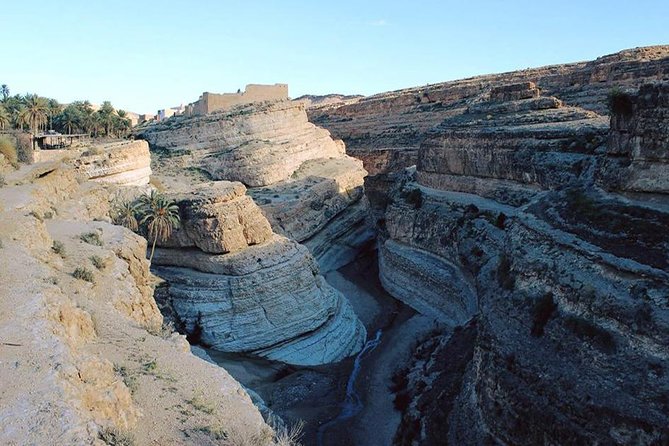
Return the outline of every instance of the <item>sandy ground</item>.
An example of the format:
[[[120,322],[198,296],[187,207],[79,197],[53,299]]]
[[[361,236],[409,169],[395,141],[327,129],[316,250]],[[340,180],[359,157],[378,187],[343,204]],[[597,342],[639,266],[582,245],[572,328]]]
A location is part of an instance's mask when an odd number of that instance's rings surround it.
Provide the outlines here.
[[[356,387],[365,405],[363,411],[354,418],[331,426],[324,434],[323,446],[364,445],[389,445],[400,422],[400,415],[393,407],[394,396],[389,389],[393,374],[408,361],[417,339],[434,328],[432,320],[420,315],[387,294],[378,281],[377,259],[375,253],[369,253],[337,271],[330,272],[325,276],[328,282],[343,293],[350,301],[356,313],[368,330],[369,336],[373,337],[378,329],[384,330],[381,343],[363,363]],[[315,367],[294,367],[279,363],[232,354],[226,354],[209,350],[210,356],[240,382],[258,393],[269,407],[290,424],[302,419],[306,423],[302,443],[306,446],[316,445],[316,439],[319,426],[337,417],[344,397],[346,384],[352,368],[353,357],[335,364]]]

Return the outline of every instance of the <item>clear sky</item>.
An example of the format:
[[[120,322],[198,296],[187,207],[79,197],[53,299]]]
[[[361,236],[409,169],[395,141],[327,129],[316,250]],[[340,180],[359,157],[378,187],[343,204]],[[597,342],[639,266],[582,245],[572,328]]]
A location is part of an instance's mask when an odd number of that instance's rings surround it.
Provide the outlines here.
[[[369,94],[482,74],[591,59],[631,47],[669,43],[669,0],[455,1],[383,1],[347,0],[309,1],[199,0],[129,1],[63,0],[59,1],[3,0],[0,6],[0,83],[8,84],[12,94],[33,92],[65,102],[86,98],[97,104],[109,99],[116,107],[142,113],[194,101],[203,91],[233,92],[249,83],[289,83],[291,96],[332,93]]]

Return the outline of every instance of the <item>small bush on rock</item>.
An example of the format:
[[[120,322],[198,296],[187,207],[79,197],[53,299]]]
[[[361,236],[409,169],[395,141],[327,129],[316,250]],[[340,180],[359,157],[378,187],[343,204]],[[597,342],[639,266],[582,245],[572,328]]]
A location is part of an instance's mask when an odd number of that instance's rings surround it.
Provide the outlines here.
[[[129,432],[123,431],[117,428],[112,428],[108,427],[100,430],[99,435],[99,439],[109,446],[135,446],[135,441],[133,437]]]
[[[80,240],[81,240],[86,243],[97,246],[102,246],[103,244],[99,234],[96,232],[88,232],[90,233],[85,233],[80,235]]]
[[[94,266],[99,270],[103,270],[106,266],[106,264],[102,258],[98,256],[94,255],[89,258]]]
[[[535,337],[541,337],[544,333],[544,328],[553,315],[558,306],[555,304],[552,293],[548,293],[538,300],[533,310],[533,324],[531,330],[531,335]]]
[[[92,283],[94,283],[94,277],[93,273],[89,270],[85,268],[81,267],[77,267],[72,274],[73,277],[77,279],[83,280]]]
[[[515,278],[511,270],[511,261],[509,257],[505,252],[500,257],[497,273],[497,277],[498,283],[503,289],[508,290],[513,290],[515,286]]]
[[[403,191],[402,196],[406,201],[408,203],[413,205],[415,209],[421,208],[423,203],[423,198],[422,191],[418,188],[413,188],[407,191]]]
[[[51,250],[55,253],[59,255],[63,258],[65,258],[66,254],[66,252],[65,247],[63,243],[57,240],[54,240],[52,244]]]

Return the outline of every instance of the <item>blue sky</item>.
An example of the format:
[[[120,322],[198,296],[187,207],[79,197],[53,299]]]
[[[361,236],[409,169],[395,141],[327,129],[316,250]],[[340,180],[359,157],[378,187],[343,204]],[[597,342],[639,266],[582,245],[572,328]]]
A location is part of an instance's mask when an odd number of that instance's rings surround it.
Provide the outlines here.
[[[669,43],[669,1],[568,0],[556,1],[346,1],[224,1],[172,0],[158,1],[22,1],[4,1],[0,10],[0,83],[7,83],[13,93],[34,92],[66,102],[83,98],[98,103],[109,99],[117,107],[140,113],[195,101],[203,91],[232,92],[248,83],[289,83],[292,98],[307,93],[369,94],[482,74],[590,59],[626,48]]]

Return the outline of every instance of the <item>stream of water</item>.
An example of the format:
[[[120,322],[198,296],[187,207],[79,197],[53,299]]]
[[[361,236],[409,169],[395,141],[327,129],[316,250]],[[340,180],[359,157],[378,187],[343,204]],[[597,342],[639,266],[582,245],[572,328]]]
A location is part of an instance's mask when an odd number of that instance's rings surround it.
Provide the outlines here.
[[[367,341],[362,349],[358,354],[355,359],[352,371],[347,382],[346,393],[345,399],[341,406],[342,408],[338,416],[332,420],[320,426],[317,433],[317,445],[322,446],[324,435],[328,428],[342,421],[353,417],[359,413],[363,408],[363,404],[356,390],[355,383],[360,370],[362,360],[379,345],[383,331],[380,328],[376,333],[375,338]]]

